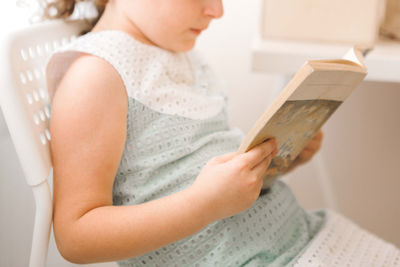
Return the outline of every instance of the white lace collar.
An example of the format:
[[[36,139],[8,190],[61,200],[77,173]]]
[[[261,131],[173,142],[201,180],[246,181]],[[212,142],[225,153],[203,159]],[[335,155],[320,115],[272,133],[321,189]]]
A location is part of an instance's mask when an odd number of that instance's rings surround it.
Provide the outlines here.
[[[226,95],[221,85],[216,79],[208,65],[201,61],[198,52],[192,51],[185,53],[176,53],[142,43],[125,32],[113,31],[90,32],[84,35],[58,50],[53,56],[54,60],[50,60],[48,68],[57,68],[56,55],[66,52],[84,52],[98,56],[109,62],[118,72],[122,78],[129,96],[156,111],[167,114],[183,116],[192,119],[205,119],[217,115],[225,105]],[[59,81],[48,83],[55,86]],[[63,60],[69,58],[64,56]],[[71,56],[71,60],[75,57]]]

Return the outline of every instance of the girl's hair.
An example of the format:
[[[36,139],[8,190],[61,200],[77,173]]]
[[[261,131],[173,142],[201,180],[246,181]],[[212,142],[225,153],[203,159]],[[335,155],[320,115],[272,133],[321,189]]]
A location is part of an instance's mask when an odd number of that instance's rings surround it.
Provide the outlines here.
[[[62,18],[64,19],[70,17],[74,11],[75,7],[78,2],[83,2],[89,0],[54,0],[46,3],[44,9],[43,15],[44,19],[57,19]],[[109,0],[91,0],[93,1],[98,13],[98,15],[94,20],[92,23],[94,25],[98,20],[101,16],[104,11],[106,5],[108,1]]]

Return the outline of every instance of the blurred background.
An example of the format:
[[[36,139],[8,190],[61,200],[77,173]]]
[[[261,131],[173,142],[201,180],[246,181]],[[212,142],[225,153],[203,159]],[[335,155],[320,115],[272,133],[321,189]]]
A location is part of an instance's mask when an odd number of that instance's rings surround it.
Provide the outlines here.
[[[322,149],[311,162],[297,169],[283,178],[291,187],[302,205],[309,209],[328,208],[338,211],[351,219],[363,228],[400,247],[400,169],[400,83],[393,79],[379,78],[363,82],[331,118],[323,128],[325,134]],[[224,1],[225,11],[224,17],[213,22],[210,28],[200,36],[196,48],[202,52],[214,70],[224,82],[230,101],[229,111],[231,116],[231,125],[247,132],[258,118],[279,93],[285,83],[293,75],[289,72],[283,73],[259,70],[253,72],[255,52],[254,42],[260,36],[273,39],[280,38],[276,36],[268,36],[267,27],[263,28],[265,1],[230,0]],[[27,266],[29,256],[35,207],[31,190],[26,183],[1,113],[0,114],[0,266]],[[0,26],[1,34],[13,27],[28,25],[26,14],[17,9],[13,1],[3,3]],[[53,236],[51,236],[48,258],[48,266],[75,266],[62,258],[57,251]],[[400,42],[394,40],[390,52],[385,59],[400,64]],[[280,64],[280,58],[276,57],[265,63],[272,69]],[[385,12],[375,8],[378,17],[374,18],[375,24],[384,21],[379,16]],[[89,266],[115,267],[116,263],[103,263]],[[284,40],[294,43],[303,41],[299,36],[292,40],[286,36]],[[387,70],[395,72],[400,76],[400,68]],[[370,31],[364,36],[373,34],[377,31]],[[281,54],[282,59],[288,55]]]

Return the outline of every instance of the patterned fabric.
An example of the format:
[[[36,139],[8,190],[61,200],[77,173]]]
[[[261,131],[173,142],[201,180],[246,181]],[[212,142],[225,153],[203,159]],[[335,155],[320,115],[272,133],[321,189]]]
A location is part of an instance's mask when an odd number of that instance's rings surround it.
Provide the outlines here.
[[[88,53],[108,61],[122,77],[128,93],[127,136],[125,146],[113,188],[113,205],[133,205],[160,198],[182,190],[192,184],[203,167],[212,157],[237,150],[245,134],[238,129],[230,127],[225,101],[220,101],[223,93],[213,86],[211,72],[206,65],[194,63],[195,57],[179,53],[175,54],[140,43],[125,33],[114,31],[105,31],[86,35],[78,38],[74,42],[55,53],[49,63],[47,70],[48,83],[50,92],[54,91],[63,74],[79,52]],[[154,251],[134,258],[118,261],[119,266],[247,266],[285,266],[289,265],[308,266],[309,251],[314,251],[321,240],[333,240],[341,234],[334,232],[332,237],[328,229],[332,225],[330,220],[326,225],[326,218],[335,218],[330,212],[322,211],[306,212],[298,203],[289,187],[281,181],[276,181],[266,194],[261,195],[251,208],[239,214],[210,224],[198,233]],[[159,73],[156,75],[130,75],[131,73]],[[161,104],[157,104],[157,96],[166,95]],[[327,248],[322,248],[316,255],[326,255]],[[186,77],[181,88],[178,77]],[[184,96],[188,102],[181,101],[174,102]],[[166,57],[178,59],[165,62]],[[177,93],[174,97],[167,96],[171,92]],[[211,86],[199,87],[203,83]],[[200,109],[196,113],[193,107]],[[328,231],[328,235],[322,234]]]
[[[200,60],[200,56],[196,52],[184,53],[175,53],[153,46],[143,44],[121,31],[106,31],[99,33],[89,33],[59,50],[59,52],[71,52],[52,59],[47,68],[58,69],[63,65],[58,75],[62,75],[73,58],[81,52],[100,56],[107,61],[117,69],[125,85],[128,96],[135,99],[156,111],[166,114],[177,115],[193,119],[204,119],[215,115],[220,112],[224,105],[225,96],[214,76],[205,63]],[[61,77],[50,77],[49,88],[56,88]],[[49,90],[50,98],[53,98],[53,90]]]
[[[383,267],[384,266],[400,266],[400,252],[398,248],[363,229],[359,227],[351,221],[341,215],[331,211],[327,215],[327,220],[326,224],[316,236],[304,252],[291,262],[297,267],[307,266],[311,267],[330,266],[334,267],[353,266]]]

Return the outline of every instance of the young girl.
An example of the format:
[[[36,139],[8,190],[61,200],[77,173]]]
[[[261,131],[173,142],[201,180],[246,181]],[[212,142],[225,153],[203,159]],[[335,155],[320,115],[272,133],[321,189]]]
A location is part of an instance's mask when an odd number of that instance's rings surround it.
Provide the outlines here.
[[[262,178],[268,167],[272,157],[278,153],[277,143],[272,139],[243,154],[235,154],[244,136],[242,132],[229,126],[226,108],[226,97],[208,67],[192,49],[198,36],[207,28],[212,20],[221,17],[223,13],[222,0],[111,0],[97,4],[101,16],[92,30],[59,50],[50,59],[47,69],[48,88],[52,99],[51,148],[54,170],[54,232],[59,252],[69,261],[80,264],[111,261],[117,261],[120,266],[399,266],[399,251],[393,246],[364,231],[336,213],[325,211],[306,212],[297,202],[292,192],[284,182],[277,181],[267,190],[262,190]],[[323,136],[320,132],[302,152],[292,167],[309,160],[319,148]],[[58,16],[66,17],[71,14],[75,4],[74,0],[59,0],[50,4],[58,9]]]

